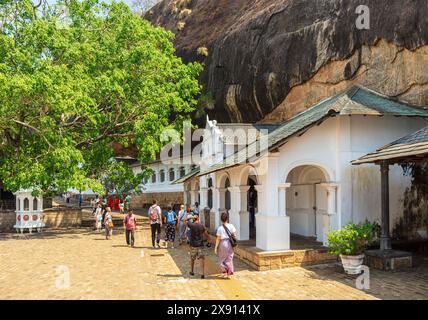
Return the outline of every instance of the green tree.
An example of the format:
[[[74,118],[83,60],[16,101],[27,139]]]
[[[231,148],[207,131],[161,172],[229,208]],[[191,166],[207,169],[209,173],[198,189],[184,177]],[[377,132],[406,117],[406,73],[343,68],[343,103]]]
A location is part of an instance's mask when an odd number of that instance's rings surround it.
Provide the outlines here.
[[[132,12],[125,3],[114,3],[108,4],[95,0],[65,0],[50,4],[46,1],[32,0],[0,0],[0,179],[9,190],[14,191],[20,188],[32,188],[43,192],[56,191],[63,192],[69,187],[78,187],[83,178],[88,186],[109,167],[109,159],[115,156],[111,145],[113,141],[137,146],[139,160],[143,163],[153,159],[162,146],[159,135],[166,129],[173,128],[179,130],[196,106],[200,87],[197,79],[202,67],[195,63],[184,64],[176,55],[172,44],[173,34],[159,27],[155,27]]]
[[[134,174],[131,168],[124,162],[117,161],[112,159],[109,164],[107,168],[103,174],[100,180],[104,189],[104,193],[108,194],[111,192],[115,192],[117,195],[122,197],[127,194],[130,193],[140,192],[139,187],[144,177],[148,176],[143,173],[138,174]]]

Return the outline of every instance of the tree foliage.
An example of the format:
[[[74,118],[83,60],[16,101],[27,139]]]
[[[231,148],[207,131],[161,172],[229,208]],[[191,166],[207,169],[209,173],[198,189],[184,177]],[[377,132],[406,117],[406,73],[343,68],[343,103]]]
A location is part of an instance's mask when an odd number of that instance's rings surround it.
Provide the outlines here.
[[[39,0],[0,0],[0,179],[9,190],[14,191],[20,188],[31,188],[45,192],[50,190],[63,191],[68,187],[75,187],[84,179],[95,179],[108,168],[110,159],[115,155],[110,143],[117,141],[125,145],[136,144],[138,151],[138,157],[143,163],[155,158],[162,145],[159,138],[162,131],[169,128],[180,129],[183,122],[194,109],[200,89],[197,78],[202,66],[194,63],[184,64],[176,55],[172,44],[173,34],[150,24],[133,13],[125,3],[114,3],[108,4],[94,0],[59,0],[53,5]]]
[[[101,179],[103,187],[105,194],[113,192],[122,197],[129,193],[137,193],[141,191],[139,187],[144,177],[144,173],[134,174],[131,168],[124,162],[117,161],[115,160],[111,160]]]

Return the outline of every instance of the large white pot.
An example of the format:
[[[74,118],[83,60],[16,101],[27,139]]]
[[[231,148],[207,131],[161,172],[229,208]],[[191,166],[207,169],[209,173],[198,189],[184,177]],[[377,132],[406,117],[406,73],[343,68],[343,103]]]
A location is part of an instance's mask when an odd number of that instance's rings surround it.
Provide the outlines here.
[[[342,263],[344,269],[347,274],[351,274],[356,275],[361,273],[362,271],[362,267],[364,260],[364,254],[360,255],[353,256],[351,255],[343,255],[341,254],[340,256]]]

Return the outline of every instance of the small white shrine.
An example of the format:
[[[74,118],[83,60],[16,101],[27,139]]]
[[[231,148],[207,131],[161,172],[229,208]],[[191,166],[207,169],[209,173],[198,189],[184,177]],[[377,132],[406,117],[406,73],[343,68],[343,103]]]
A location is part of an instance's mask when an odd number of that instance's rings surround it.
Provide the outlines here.
[[[14,226],[17,232],[23,233],[24,229],[28,229],[31,234],[34,229],[40,232],[45,225],[43,221],[43,200],[42,196],[36,197],[32,195],[32,190],[20,190],[15,193],[16,199],[16,223]]]

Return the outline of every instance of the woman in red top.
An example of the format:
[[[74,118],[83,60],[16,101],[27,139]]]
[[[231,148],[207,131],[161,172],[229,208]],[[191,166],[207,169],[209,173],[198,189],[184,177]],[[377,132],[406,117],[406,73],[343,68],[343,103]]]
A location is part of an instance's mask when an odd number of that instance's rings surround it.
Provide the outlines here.
[[[114,208],[115,210],[119,210],[119,197],[116,197],[115,199],[115,203]]]
[[[110,196],[108,199],[108,205],[110,208],[114,208],[114,205],[112,197]]]

